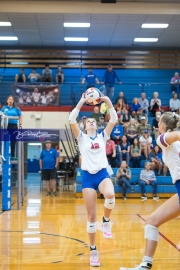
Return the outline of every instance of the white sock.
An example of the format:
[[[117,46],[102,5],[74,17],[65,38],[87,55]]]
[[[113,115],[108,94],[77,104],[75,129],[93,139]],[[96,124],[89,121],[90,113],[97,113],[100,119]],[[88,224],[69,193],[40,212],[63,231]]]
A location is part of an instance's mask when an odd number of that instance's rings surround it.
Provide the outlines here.
[[[91,249],[95,249],[97,247],[94,245],[89,247],[91,247]]]
[[[152,257],[144,256],[142,261],[144,262],[148,262],[152,263],[153,262],[153,258]]]
[[[104,216],[105,221],[107,221],[107,223],[110,219],[111,218],[107,218]]]

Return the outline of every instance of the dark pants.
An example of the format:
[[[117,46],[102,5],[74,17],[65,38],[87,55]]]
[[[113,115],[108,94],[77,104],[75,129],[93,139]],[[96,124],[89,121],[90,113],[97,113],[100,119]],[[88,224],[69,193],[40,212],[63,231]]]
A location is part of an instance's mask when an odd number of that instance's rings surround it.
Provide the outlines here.
[[[115,167],[116,166],[116,162],[114,161],[116,161],[116,157],[112,157],[113,154],[109,154],[108,156],[107,154],[107,159],[111,160],[110,161],[110,163],[111,167]]]
[[[140,179],[139,184],[141,188],[142,195],[145,195],[146,193],[145,189],[145,185],[147,185],[145,181],[141,180]],[[157,182],[155,181],[149,181],[150,183],[151,186],[152,184],[153,194],[156,195],[157,193]]]
[[[138,136],[135,136],[134,138],[127,136],[128,142],[130,142],[130,144],[133,144],[135,138],[138,138]]]
[[[137,156],[135,157],[131,157],[131,161],[132,161],[133,168],[140,168],[140,166],[141,156]]]
[[[15,157],[15,152],[16,142],[12,142],[11,140],[11,157]],[[10,129],[14,129],[15,131],[18,127],[17,126],[17,124],[13,124],[9,123],[7,128]]]
[[[120,177],[122,178],[118,179],[118,185],[122,187],[123,193],[123,197],[126,197],[126,194],[128,187],[131,191],[131,185],[129,181],[129,180],[126,179],[126,177]]]

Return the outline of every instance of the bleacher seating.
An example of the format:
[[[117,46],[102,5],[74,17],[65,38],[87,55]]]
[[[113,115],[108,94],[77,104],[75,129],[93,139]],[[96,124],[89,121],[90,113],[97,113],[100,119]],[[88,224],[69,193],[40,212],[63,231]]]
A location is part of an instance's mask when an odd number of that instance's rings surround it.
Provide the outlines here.
[[[177,192],[175,187],[172,183],[172,178],[169,176],[163,177],[165,176],[156,176],[158,185],[157,190],[158,195],[162,198],[167,197],[171,197],[173,193]],[[132,177],[131,178],[130,182],[133,183],[138,183],[135,185],[133,185],[135,192],[133,193],[132,194],[130,190],[127,190],[127,197],[141,197],[141,193],[139,184],[138,184],[141,168],[131,168]],[[76,197],[82,197],[82,186],[81,173],[81,169],[77,167],[76,172]],[[117,180],[115,179],[117,168],[113,168],[114,173],[112,177],[115,191],[115,196],[118,197],[122,197],[122,189],[121,187],[117,185]],[[147,194],[148,197],[152,197],[152,187],[150,186],[146,186]]]

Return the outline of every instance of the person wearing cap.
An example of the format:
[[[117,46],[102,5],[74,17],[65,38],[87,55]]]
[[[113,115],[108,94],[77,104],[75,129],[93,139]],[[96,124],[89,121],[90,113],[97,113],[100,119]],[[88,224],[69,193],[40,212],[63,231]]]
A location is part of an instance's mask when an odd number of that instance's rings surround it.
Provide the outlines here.
[[[143,113],[145,113],[148,118],[148,114],[149,102],[147,98],[146,99],[146,95],[143,91],[143,93],[141,93],[141,98],[137,99],[139,100],[139,103],[143,109]]]
[[[112,64],[109,64],[107,70],[106,70],[102,79],[101,83],[105,85],[105,87],[103,91],[104,93],[104,95],[106,95],[111,99],[113,98],[114,94],[114,87],[115,79],[117,79],[119,84],[123,84],[122,83],[117,75],[117,74],[113,69],[113,68]]]
[[[97,123],[98,125],[98,133],[100,133],[106,128],[107,124],[105,121],[104,117],[102,115],[99,119],[99,122]]]
[[[103,115],[99,112],[99,107],[95,106],[94,108],[94,112],[90,115],[90,118],[94,118],[97,122],[99,122],[99,118]]]
[[[47,140],[45,144],[46,149],[45,147],[44,151],[43,149],[40,155],[39,166],[40,164],[40,169],[42,172],[42,179],[45,180],[46,180],[47,196],[51,195],[50,186],[50,180],[52,180],[53,194],[55,196],[57,196],[56,189],[56,170],[59,164],[59,157],[58,153],[55,149],[51,147],[51,141],[49,140]]]
[[[155,137],[155,139],[156,141],[159,135],[160,135],[159,132],[159,125],[158,125],[160,120],[161,114],[161,112],[156,112],[156,118],[153,119],[152,123],[152,127],[153,133]]]
[[[141,116],[141,122],[138,127],[138,135],[141,136],[143,134],[144,130],[147,130],[149,134],[151,133],[151,129],[150,125],[146,123],[147,121],[146,116]]]
[[[82,79],[82,84],[85,84],[86,81],[87,84],[86,89],[90,88],[91,87],[95,87],[96,84],[99,84],[99,81],[95,74],[93,74],[93,72],[92,67],[89,67],[89,71],[87,75]]]
[[[135,118],[138,123],[141,124],[141,117],[145,117],[146,119],[146,115],[147,114],[143,113],[143,108],[141,107],[139,107],[136,115]]]
[[[180,106],[180,100],[178,99],[178,95],[179,94],[175,93],[173,94],[173,98],[171,98],[169,102],[170,111],[173,112],[177,112],[177,111]]]
[[[152,138],[149,134],[149,131],[148,130],[144,130],[142,135],[139,140],[140,143],[142,147],[142,152],[143,152],[146,159],[150,158],[149,157],[150,151],[151,153]]]

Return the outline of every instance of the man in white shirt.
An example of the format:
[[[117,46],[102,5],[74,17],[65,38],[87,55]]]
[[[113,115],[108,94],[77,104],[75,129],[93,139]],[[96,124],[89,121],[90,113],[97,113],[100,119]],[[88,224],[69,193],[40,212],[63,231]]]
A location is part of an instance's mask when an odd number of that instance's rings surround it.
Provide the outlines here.
[[[141,93],[141,98],[139,98],[139,103],[143,109],[143,112],[146,113],[147,118],[148,116],[148,112],[149,102],[147,98],[146,100],[146,95],[143,91],[143,93]]]

